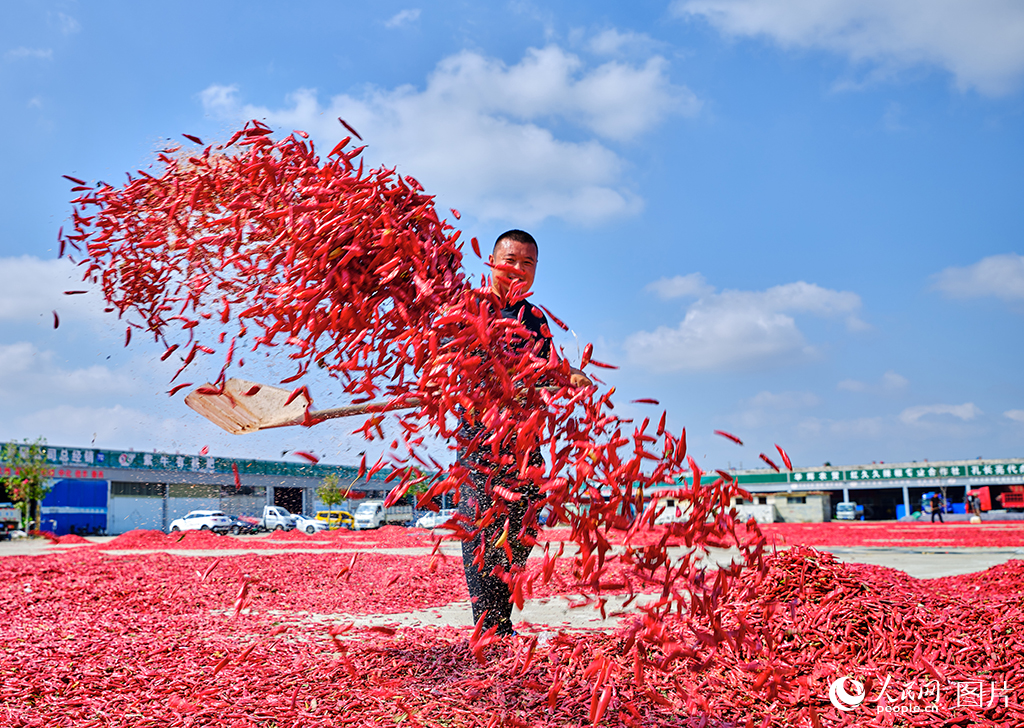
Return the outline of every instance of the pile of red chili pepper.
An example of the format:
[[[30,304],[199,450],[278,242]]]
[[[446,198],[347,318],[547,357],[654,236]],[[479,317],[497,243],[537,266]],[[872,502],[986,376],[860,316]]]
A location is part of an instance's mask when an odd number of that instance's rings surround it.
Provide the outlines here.
[[[704,597],[657,621],[663,640],[648,640],[641,618],[626,618],[616,628],[589,630],[520,625],[521,636],[487,643],[472,628],[366,625],[359,618],[428,609],[467,599],[459,560],[362,552],[188,557],[158,553],[110,556],[94,548],[76,547],[59,554],[0,559],[0,634],[5,654],[0,666],[0,724],[11,726],[354,726],[402,723],[417,726],[752,726],[1022,725],[1024,714],[1019,697],[1024,631],[1024,562],[1014,561],[978,574],[921,581],[882,567],[839,564],[830,555],[799,547],[765,557],[764,571],[747,570],[729,583],[706,574],[723,589],[709,624]],[[860,683],[863,700],[844,713],[830,701],[830,687],[843,677]],[[572,594],[581,584],[564,561],[546,594]]]
[[[860,523],[853,525],[835,521],[822,523],[784,523],[762,524],[758,528],[771,547],[807,546],[820,547],[879,547],[883,548],[904,547],[996,548],[1024,547],[1024,522],[987,521],[980,525],[961,523],[943,525],[923,523]],[[667,531],[661,528],[655,528],[643,534],[634,535],[630,541],[633,546],[658,543]],[[543,542],[571,541],[571,532],[563,527],[543,530],[538,538]],[[669,531],[668,545],[680,545],[684,541],[674,538]],[[737,530],[743,534],[745,526]]]
[[[478,454],[537,487],[544,497],[530,506],[536,513],[547,506],[570,530],[578,582],[603,606],[604,594],[621,590],[625,571],[631,584],[658,584],[666,598],[644,613],[646,642],[662,640],[660,618],[698,598],[713,611],[726,583],[747,566],[757,566],[765,542],[755,526],[739,535],[727,505],[737,489],[729,473],[703,473],[686,452],[685,430],[675,435],[661,421],[636,423],[615,416],[609,390],[569,387],[570,365],[555,355],[539,360],[523,342],[532,336],[521,322],[502,318],[499,310],[508,303],[485,288],[472,289],[463,270],[460,234],[438,217],[432,200],[415,180],[385,168],[366,170],[347,136],[322,160],[303,131],[274,142],[269,127],[252,121],[223,145],[208,146],[190,156],[177,147],[160,152],[161,174],[141,171],[121,188],[76,180],[72,233],[61,233],[61,254],[70,244],[87,280],[99,283],[110,309],[126,322],[126,346],[137,331],[166,346],[163,357],[181,359],[176,378],[199,356],[221,352],[224,364],[211,390],[223,387],[229,368],[243,366],[240,348],[264,351],[274,347],[296,362],[296,370],[283,382],[297,382],[314,366],[330,374],[355,403],[385,396],[396,406],[416,406],[404,415],[374,414],[356,431],[370,438],[384,438],[383,418],[395,416],[400,437],[393,439],[387,456],[359,472],[369,476],[389,466],[392,502],[414,488],[422,507],[448,491],[456,497],[469,476],[462,465],[443,466],[421,449],[426,433]],[[655,542],[612,552],[610,530],[621,529],[625,543],[651,530],[657,505],[644,506],[644,493],[653,486],[675,485],[691,505],[689,519]],[[475,522],[455,519],[458,537],[467,538],[494,521],[507,527],[493,537],[492,547],[507,546],[508,503],[523,496],[500,482],[486,484],[494,505]],[[543,569],[503,573],[518,600],[550,579],[560,552],[545,547]],[[702,554],[708,547],[738,547],[743,565],[719,574],[716,585],[705,584]],[[690,550],[669,564],[669,539],[685,542]],[[585,346],[580,368],[608,366],[592,359],[592,345]],[[458,430],[460,420],[482,425],[472,440]],[[546,454],[543,466],[529,462],[535,448]],[[292,396],[309,392],[299,385]]]
[[[792,523],[767,524],[759,527],[771,544],[781,546],[795,545],[845,547],[944,547],[957,548],[980,547],[1024,547],[1024,522],[985,521],[981,524],[957,523],[940,524],[901,522],[897,524],[885,523],[869,523],[847,524],[837,522],[808,524]]]

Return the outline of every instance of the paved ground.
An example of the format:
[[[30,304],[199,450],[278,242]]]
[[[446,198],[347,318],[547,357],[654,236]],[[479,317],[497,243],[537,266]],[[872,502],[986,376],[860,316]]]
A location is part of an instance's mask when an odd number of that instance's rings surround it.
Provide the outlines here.
[[[826,547],[821,550],[831,552],[841,561],[885,566],[897,569],[917,578],[935,578],[977,572],[1013,559],[1024,559],[1024,548],[948,548]],[[611,598],[606,605],[607,620],[591,605],[560,597],[528,601],[521,613],[517,610],[513,617],[520,631],[539,634],[542,638],[554,629],[607,629],[617,623],[623,597]],[[352,621],[360,625],[440,625],[467,626],[472,623],[469,602],[456,602],[445,606],[410,613],[374,616],[320,615],[304,615],[303,623]],[[250,553],[266,554],[308,552],[352,552],[367,549],[334,549],[318,547],[280,549],[258,548],[248,549],[214,550],[166,550],[167,553],[189,557],[212,556],[225,557]],[[54,545],[43,539],[24,539],[0,543],[0,558],[5,556],[53,554],[82,547]],[[430,548],[375,549],[379,552],[418,555],[430,554]],[[715,554],[715,561],[724,562],[733,557],[735,552],[723,551]],[[445,544],[444,553],[455,556],[460,553],[457,544]],[[146,553],[139,550],[111,550],[103,553],[113,555]],[[95,543],[109,541],[113,537],[89,537]],[[653,597],[645,596],[639,602]]]
[[[934,578],[978,572],[1013,559],[1024,559],[1024,548],[1012,547],[1003,548],[885,547],[821,547],[844,562],[879,565],[897,569],[917,578]],[[225,557],[250,553],[266,554],[291,553],[349,553],[368,550],[364,548],[295,547],[278,549],[254,547],[226,550],[164,549],[158,550],[175,555],[197,557],[214,556]],[[7,542],[0,542],[0,557],[19,555],[40,555],[72,550],[81,546],[54,545],[43,539],[21,539]],[[428,555],[431,548],[409,547],[372,549],[379,553],[415,555]],[[445,542],[441,551],[450,556],[459,556],[459,545]],[[135,549],[103,551],[109,555],[119,555],[155,552]],[[715,561],[722,561],[732,556],[734,552],[723,551],[716,554]],[[114,537],[89,537],[90,542],[99,543],[109,542]],[[264,536],[241,537],[261,540]],[[566,553],[571,555],[571,547]]]

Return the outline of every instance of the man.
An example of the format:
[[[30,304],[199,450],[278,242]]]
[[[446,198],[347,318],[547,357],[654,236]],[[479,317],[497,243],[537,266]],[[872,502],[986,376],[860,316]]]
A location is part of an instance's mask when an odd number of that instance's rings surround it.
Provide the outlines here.
[[[536,512],[531,506],[540,496],[533,482],[518,482],[514,466],[498,466],[490,461],[489,448],[481,448],[470,453],[464,444],[459,450],[459,461],[469,472],[469,485],[462,489],[458,508],[464,522],[480,524],[481,518],[495,505],[494,484],[519,494],[520,498],[499,503],[499,516],[480,526],[474,538],[462,542],[463,561],[475,622],[483,618],[483,629],[496,628],[496,634],[506,636],[514,635],[511,616],[513,606],[509,586],[494,570],[507,571],[524,568],[533,545],[524,543],[518,534],[527,533],[531,542],[537,533]],[[503,318],[519,320],[531,333],[531,340],[522,343],[532,347],[532,355],[542,359],[549,358],[552,343],[545,316],[539,307],[533,306],[525,296],[533,286],[538,258],[538,247],[534,238],[523,230],[510,230],[499,236],[487,261],[492,271],[490,290],[503,305],[500,313]],[[460,442],[465,443],[481,437],[483,427],[467,415],[463,417],[459,433]],[[571,386],[588,386],[592,383],[580,370],[572,369]],[[533,448],[529,456],[530,466],[544,466],[543,456],[538,448]],[[514,454],[515,443],[506,443],[501,449],[502,456]]]
[[[933,493],[930,500],[931,510],[931,522],[934,523],[937,515],[940,523],[944,523],[942,514],[943,506],[943,500],[938,493]]]

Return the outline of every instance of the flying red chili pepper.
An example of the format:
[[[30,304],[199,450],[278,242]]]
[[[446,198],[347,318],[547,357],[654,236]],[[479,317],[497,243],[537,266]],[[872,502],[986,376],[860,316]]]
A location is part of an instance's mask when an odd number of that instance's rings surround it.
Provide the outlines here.
[[[771,468],[777,472],[781,472],[779,468],[768,456],[762,453],[758,455],[764,462],[768,464]]]
[[[788,455],[780,446],[776,444],[775,447],[779,453],[781,458],[787,469],[792,470],[793,469],[791,461]]]
[[[719,430],[714,430],[714,434],[716,434],[726,438],[740,445],[744,445],[742,441],[739,437],[725,431]]]

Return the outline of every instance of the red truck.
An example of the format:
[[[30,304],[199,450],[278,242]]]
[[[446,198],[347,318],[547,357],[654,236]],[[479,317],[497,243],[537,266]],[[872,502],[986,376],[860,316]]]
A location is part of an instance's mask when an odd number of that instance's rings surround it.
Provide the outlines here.
[[[1008,510],[1024,510],[1024,485],[1010,485],[1008,491],[998,494],[995,498],[1001,508]],[[980,502],[980,511],[985,512],[993,510],[993,501],[989,486],[981,486],[968,492],[968,495],[977,496]]]
[[[997,497],[1003,508],[1007,510],[1024,510],[1024,485],[1010,485],[1008,491],[1001,494]]]

